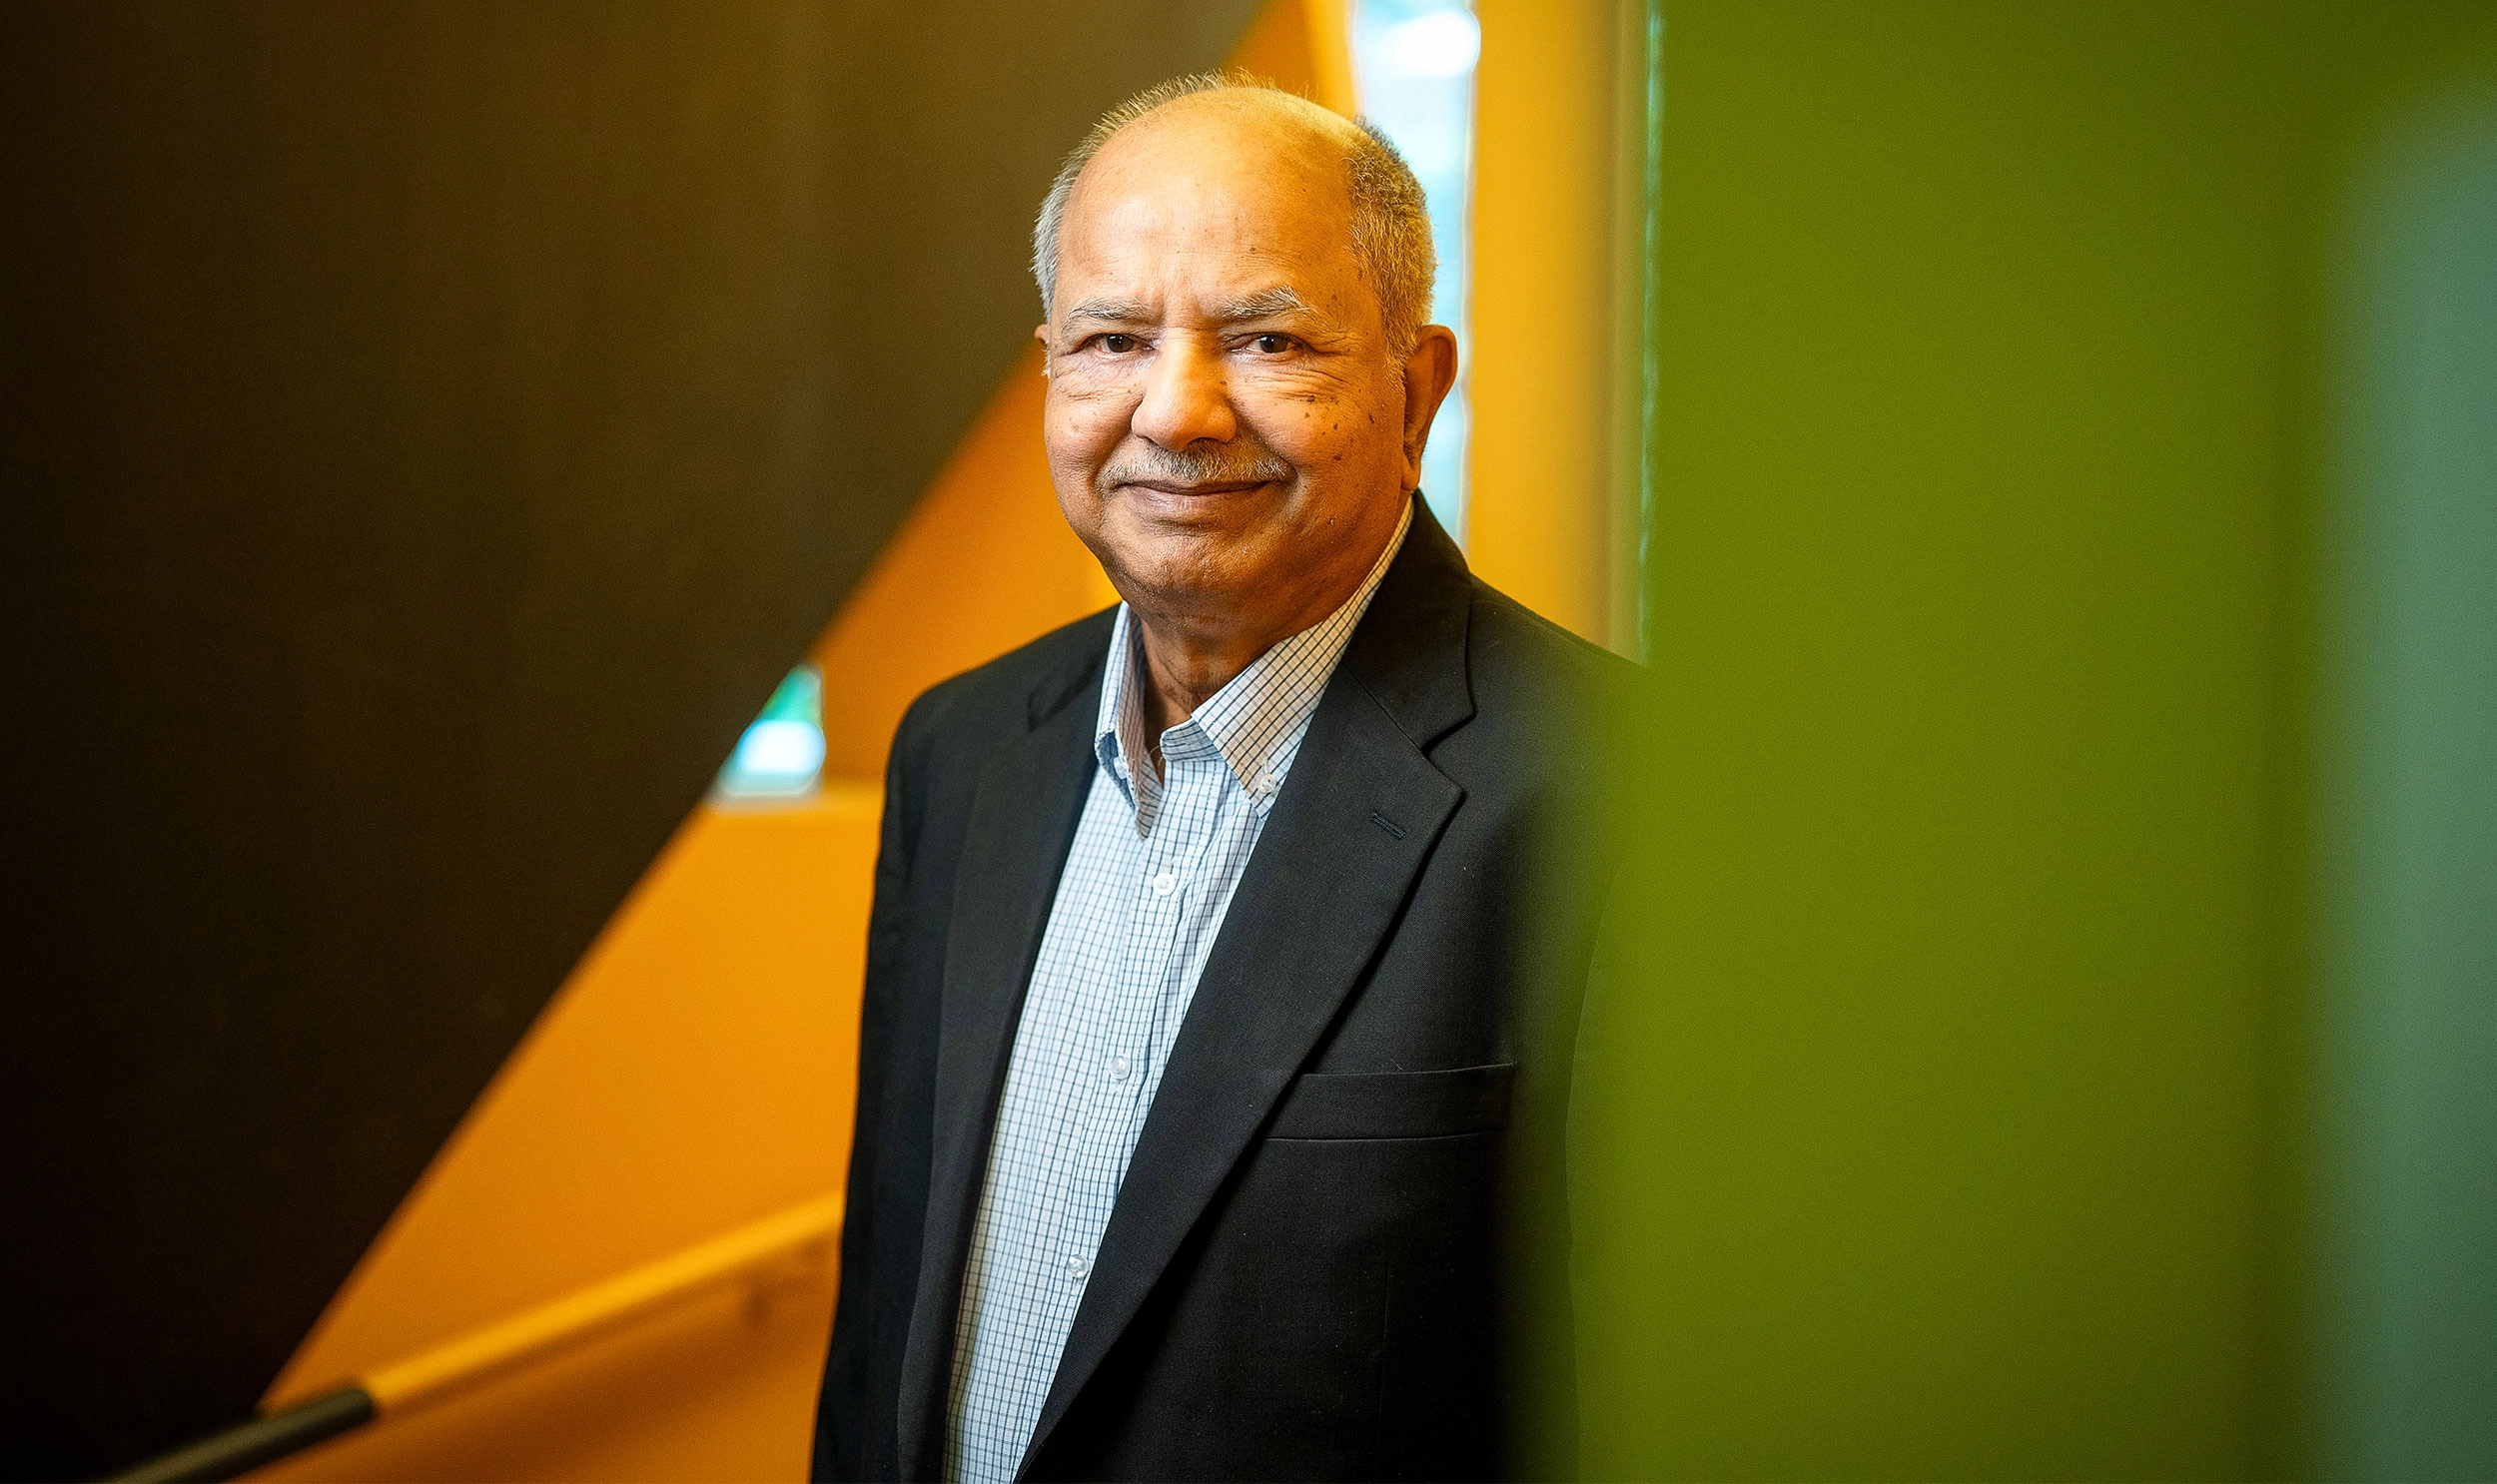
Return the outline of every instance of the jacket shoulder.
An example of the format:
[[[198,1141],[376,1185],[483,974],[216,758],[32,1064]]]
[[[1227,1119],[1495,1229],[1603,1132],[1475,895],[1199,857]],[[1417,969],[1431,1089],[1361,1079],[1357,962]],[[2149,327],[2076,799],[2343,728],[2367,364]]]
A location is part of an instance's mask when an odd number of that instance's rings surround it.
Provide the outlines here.
[[[1479,702],[1496,703],[1508,699],[1560,702],[1572,700],[1608,711],[1629,701],[1646,683],[1647,671],[1636,663],[1584,639],[1475,578],[1468,627],[1468,664]]]

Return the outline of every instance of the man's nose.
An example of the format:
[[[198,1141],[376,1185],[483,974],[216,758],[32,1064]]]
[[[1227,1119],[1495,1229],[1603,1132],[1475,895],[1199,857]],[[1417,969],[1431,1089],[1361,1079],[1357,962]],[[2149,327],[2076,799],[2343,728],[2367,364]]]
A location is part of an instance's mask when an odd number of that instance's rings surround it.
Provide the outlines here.
[[[1229,442],[1237,433],[1237,420],[1230,402],[1219,348],[1197,335],[1167,335],[1148,367],[1143,396],[1131,422],[1134,432],[1167,449],[1180,450],[1200,441]]]

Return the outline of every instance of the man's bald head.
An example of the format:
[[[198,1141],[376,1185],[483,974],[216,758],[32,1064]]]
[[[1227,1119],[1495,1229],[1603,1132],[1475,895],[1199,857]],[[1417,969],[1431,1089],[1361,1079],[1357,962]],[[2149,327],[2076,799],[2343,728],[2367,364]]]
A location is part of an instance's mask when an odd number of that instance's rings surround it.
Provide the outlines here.
[[[1356,263],[1378,302],[1392,357],[1407,355],[1429,312],[1436,265],[1422,188],[1398,152],[1370,123],[1348,121],[1310,101],[1237,73],[1209,73],[1174,79],[1136,96],[1101,119],[1065,162],[1046,198],[1036,225],[1034,267],[1046,317],[1053,317],[1061,234],[1067,206],[1086,167],[1113,139],[1136,127],[1209,127],[1253,131],[1274,146],[1331,153],[1342,161],[1346,226]]]

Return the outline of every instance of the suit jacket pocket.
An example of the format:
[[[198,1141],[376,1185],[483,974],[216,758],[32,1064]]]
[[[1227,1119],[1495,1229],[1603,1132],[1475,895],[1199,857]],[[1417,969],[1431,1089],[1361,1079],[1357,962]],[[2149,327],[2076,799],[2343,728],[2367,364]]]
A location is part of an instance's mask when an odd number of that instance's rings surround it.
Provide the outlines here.
[[[1302,1074],[1289,1087],[1266,1136],[1275,1138],[1360,1139],[1444,1136],[1505,1128],[1507,1123],[1514,1063],[1440,1071],[1356,1074]]]

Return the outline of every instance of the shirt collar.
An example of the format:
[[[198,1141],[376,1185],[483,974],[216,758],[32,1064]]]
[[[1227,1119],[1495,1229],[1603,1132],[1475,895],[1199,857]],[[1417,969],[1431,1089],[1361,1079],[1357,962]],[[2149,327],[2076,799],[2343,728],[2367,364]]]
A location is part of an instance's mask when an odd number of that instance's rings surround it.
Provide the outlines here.
[[[1349,639],[1410,528],[1413,506],[1408,496],[1394,532],[1352,596],[1320,622],[1273,645],[1196,710],[1194,716],[1163,733],[1163,754],[1168,761],[1220,754],[1236,782],[1263,809],[1270,807],[1295,754],[1301,733]],[[1136,805],[1138,833],[1149,833],[1163,792],[1147,746],[1139,692],[1142,683],[1143,649],[1127,603],[1116,613],[1096,727],[1096,755]]]

